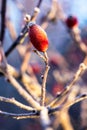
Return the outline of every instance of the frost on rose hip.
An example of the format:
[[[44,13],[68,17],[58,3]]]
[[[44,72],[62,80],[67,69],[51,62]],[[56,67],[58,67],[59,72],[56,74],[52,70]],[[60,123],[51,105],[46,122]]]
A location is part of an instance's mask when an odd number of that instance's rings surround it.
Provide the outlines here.
[[[29,28],[29,34],[30,40],[33,45],[38,51],[45,52],[48,48],[48,38],[46,32],[38,25],[32,22],[32,24],[30,21]]]
[[[68,28],[72,28],[78,25],[78,21],[77,17],[73,16],[69,16],[66,20],[65,22]]]

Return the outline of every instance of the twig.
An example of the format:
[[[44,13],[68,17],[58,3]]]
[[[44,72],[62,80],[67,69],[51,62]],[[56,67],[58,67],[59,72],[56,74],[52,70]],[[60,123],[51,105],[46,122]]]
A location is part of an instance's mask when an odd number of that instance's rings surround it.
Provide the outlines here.
[[[27,73],[22,73],[22,75],[20,75],[20,72],[19,72],[12,66],[8,64],[7,65],[7,69],[9,72],[9,74],[18,79],[22,82],[25,88],[29,93],[30,94],[31,94],[34,99],[38,101],[40,101],[41,93],[41,86],[38,82],[38,81],[34,79],[36,78],[33,78],[26,74]],[[53,97],[49,94],[47,93],[46,101],[49,102],[50,99],[50,102],[52,98],[53,100]]]
[[[4,53],[2,46],[2,43],[0,41],[0,71],[1,73],[6,70],[7,66],[6,67],[7,63]]]
[[[87,95],[85,94],[81,95],[80,95],[75,98],[75,100],[68,104],[64,106],[64,109],[68,108],[77,103],[86,99],[87,99]]]
[[[17,119],[23,119],[34,118],[38,118],[40,115],[41,122],[42,120],[42,125],[43,127],[46,126],[45,128],[46,128],[45,130],[47,130],[48,127],[49,128],[51,128],[52,129],[48,115],[49,114],[51,114],[57,111],[61,110],[62,107],[57,107],[55,108],[54,108],[47,110],[47,107],[45,112],[45,110],[40,111],[42,112],[40,113],[39,111],[35,111],[31,110],[30,113],[17,114],[5,112],[4,111],[0,111],[0,116],[11,117]],[[76,102],[74,100],[74,104],[75,103],[79,103],[78,102],[83,100],[86,99],[87,99],[87,95],[81,95],[79,99],[78,97],[76,100]],[[66,108],[72,106],[70,105],[71,106],[66,106]]]
[[[27,102],[31,104],[31,106],[35,107],[33,108],[41,109],[41,108],[38,102],[37,102],[29,95],[30,94],[26,92],[28,91],[25,91],[19,83],[10,75],[8,74],[10,73],[6,73],[4,74],[5,76],[14,87],[15,89],[16,87],[16,89],[19,93]]]
[[[27,26],[29,21],[34,21],[35,21],[39,12],[39,7],[36,7],[34,10],[34,11],[33,15],[32,15],[30,20],[28,20],[28,21],[25,25],[21,32],[16,40],[12,45],[5,53],[6,57],[11,53],[18,44],[23,43],[23,42],[25,38],[28,34],[28,27]],[[39,5],[40,7],[41,2],[38,2],[40,3],[36,5]]]
[[[39,0],[37,6],[39,8],[43,0]]]
[[[82,94],[84,95],[81,95],[77,97],[70,103],[64,106],[63,105],[63,104],[60,106],[52,108],[49,108],[49,114],[55,113],[56,111],[60,111],[62,108],[65,109],[69,108],[73,105],[77,103],[86,99],[87,99],[87,95],[86,94]]]
[[[80,77],[85,71],[87,68],[86,64],[84,62],[80,64],[79,68],[76,73],[72,81],[64,90],[60,95],[57,95],[59,96],[55,98],[48,106],[52,107],[58,102],[62,99],[64,98],[65,100],[65,97],[69,91],[70,91],[73,86],[77,81]],[[85,57],[85,59],[86,59],[86,58]],[[85,60],[84,59],[84,61],[85,61]]]
[[[28,31],[27,24],[27,22],[25,26],[26,27],[24,27],[16,40],[12,45],[5,53],[6,57],[12,52],[17,45],[24,41],[24,40],[26,36]]]
[[[44,106],[45,105],[45,101],[46,91],[46,83],[48,72],[50,68],[48,64],[48,57],[46,51],[44,54],[45,62],[44,60],[45,64],[45,71],[42,79],[42,83],[41,94],[41,105]]]
[[[46,91],[46,83],[48,72],[50,68],[50,66],[48,64],[48,59],[47,52],[44,52],[42,56],[41,52],[40,54],[39,51],[35,50],[34,51],[45,63],[45,70],[44,74],[42,78],[42,82],[41,95],[41,106],[44,106],[45,105],[45,101]]]
[[[61,106],[60,110],[60,112],[58,108],[58,112],[55,113],[56,119],[54,123],[54,127],[57,127],[55,129],[59,128],[58,127],[58,122],[61,124],[64,130],[73,130],[73,126],[71,124],[70,120],[69,109],[70,107],[65,108],[67,105],[68,104],[72,102],[76,97],[76,96],[78,93],[80,89],[79,87],[81,86],[76,84],[71,90],[67,96],[66,102],[65,100],[64,103],[60,104],[56,104],[56,107]]]
[[[7,64],[7,69],[10,75],[11,75],[16,78],[16,79],[20,77],[20,74],[18,70],[9,64]]]
[[[76,28],[76,27],[71,30],[69,31],[72,33],[70,33],[72,37],[76,44],[77,46],[78,44],[78,46],[82,52],[86,54],[87,56],[87,47],[83,41],[82,40],[81,36],[80,35],[80,31],[78,27]]]
[[[38,51],[36,50],[32,50],[42,59],[44,60],[42,61],[46,61],[45,57]]]
[[[38,100],[40,98],[41,94],[41,86],[38,82],[38,81],[35,80],[35,77],[34,79],[27,74],[25,73],[20,74],[20,72],[19,72],[12,66],[8,64],[7,65],[7,69],[10,75],[11,75],[17,79],[19,79],[21,81],[25,88],[29,93],[30,95],[31,93],[32,97],[34,97],[35,100]]]
[[[29,113],[18,114],[5,112],[4,111],[0,111],[0,116],[4,116],[2,117],[6,116],[4,117],[10,117],[16,119],[23,119],[34,118],[39,117],[39,112],[33,111],[35,112],[32,111]]]
[[[0,41],[3,42],[4,35],[5,31],[5,18],[6,6],[6,0],[2,0],[1,15],[1,28]]]
[[[38,109],[42,109],[41,108],[40,104],[33,99],[32,96],[30,96],[28,92],[22,88],[22,87],[16,80],[13,76],[11,76],[9,72],[7,66],[8,68],[7,62],[5,58],[4,51],[3,53],[3,49],[0,45],[1,59],[0,66],[0,70],[8,80],[14,87],[15,89],[16,87],[16,89],[23,98],[24,96],[24,99],[34,107]],[[4,65],[4,69],[3,67]]]
[[[24,109],[30,111],[32,110],[33,111],[35,110],[31,107],[23,104],[19,102],[13,98],[7,98],[0,96],[0,101],[9,103],[13,104],[22,109]]]
[[[36,19],[40,11],[41,10],[37,7],[35,7],[34,10],[34,12],[32,16],[31,17],[31,21],[36,21]]]

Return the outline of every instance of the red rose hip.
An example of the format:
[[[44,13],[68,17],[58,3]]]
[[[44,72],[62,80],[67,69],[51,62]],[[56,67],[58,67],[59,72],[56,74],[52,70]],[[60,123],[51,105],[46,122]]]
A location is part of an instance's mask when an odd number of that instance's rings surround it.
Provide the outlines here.
[[[33,22],[30,22],[29,25],[29,34],[30,40],[35,48],[39,51],[44,52],[48,49],[48,40],[46,32],[38,25]]]
[[[74,27],[78,25],[78,19],[74,16],[70,16],[66,19],[65,23],[66,22],[67,27],[72,29]]]

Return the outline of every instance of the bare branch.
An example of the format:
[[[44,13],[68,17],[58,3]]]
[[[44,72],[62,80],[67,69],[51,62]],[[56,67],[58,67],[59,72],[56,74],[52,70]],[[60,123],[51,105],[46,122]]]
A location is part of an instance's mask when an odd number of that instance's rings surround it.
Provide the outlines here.
[[[25,105],[19,102],[13,98],[7,98],[0,96],[0,101],[9,103],[13,104],[22,109],[29,110],[27,111],[34,110],[32,107]]]
[[[39,113],[35,111],[32,111],[29,113],[18,114],[5,112],[4,111],[0,111],[0,116],[4,116],[2,117],[6,116],[4,117],[10,117],[16,119],[23,119],[34,118],[39,117]]]
[[[41,92],[42,90],[41,95],[41,105],[44,106],[45,105],[45,101],[46,91],[46,83],[48,72],[50,68],[48,64],[48,57],[46,51],[44,54],[45,62],[44,60],[46,67],[45,65],[45,70],[42,80],[42,88]]]
[[[12,45],[5,53],[6,57],[11,53],[18,44],[23,43],[23,42],[25,38],[28,34],[28,27],[27,26],[29,21],[32,20],[30,21],[35,21],[37,17],[40,10],[39,7],[41,3],[41,1],[40,1],[37,6],[38,7],[34,8],[34,12],[33,15],[32,15],[30,20],[28,20],[28,23],[27,21],[24,27],[19,35],[16,40]]]
[[[41,10],[37,7],[35,7],[34,10],[34,12],[32,16],[31,17],[31,21],[36,21],[36,19],[40,11]]]
[[[42,126],[44,130],[53,130],[52,125],[51,127],[51,122],[48,115],[48,109],[47,108],[43,108],[40,113],[40,117]]]
[[[46,59],[39,51],[35,50],[32,50],[44,61],[46,61]]]
[[[39,0],[37,6],[39,8],[43,0]]]
[[[28,92],[27,94],[27,91],[23,89],[21,85],[10,75],[8,74],[10,73],[5,74],[7,73],[4,74],[5,76],[13,86],[15,89],[16,87],[16,89],[22,97],[25,97],[23,98],[35,108],[40,109],[41,109],[41,108],[38,102],[35,101],[29,94]]]
[[[71,83],[65,88],[63,92],[54,99],[48,106],[52,107],[53,106],[57,103],[62,99],[64,98],[65,100],[65,97],[69,91],[70,91],[73,86],[78,80],[82,74],[86,71],[87,67],[85,63],[81,63],[78,70],[77,71]],[[85,60],[84,59],[84,61],[85,61]],[[64,101],[64,100],[63,99],[63,101]]]
[[[70,34],[72,38],[75,42],[76,44],[83,53],[87,55],[87,48],[86,44],[82,41],[82,39],[80,35],[80,29],[78,27],[74,27],[76,28],[72,28],[70,31]]]
[[[27,22],[25,26],[26,27],[24,27],[16,40],[12,45],[5,53],[6,57],[12,52],[17,45],[24,41],[24,40],[27,35],[28,30],[27,26]]]
[[[87,94],[82,94],[84,95],[81,95],[77,97],[70,103],[64,106],[63,105],[63,104],[60,106],[52,108],[49,108],[49,114],[51,114],[57,111],[60,111],[62,108],[65,109],[69,108],[73,105],[77,103],[86,99],[87,99]]]
[[[68,108],[77,103],[86,99],[87,99],[87,95],[85,94],[81,95],[80,95],[75,98],[75,100],[70,103],[66,105],[65,105],[64,109]]]
[[[42,82],[41,95],[41,105],[44,106],[45,105],[45,101],[46,91],[46,83],[48,72],[50,68],[50,66],[48,64],[48,59],[47,52],[42,53],[45,55],[42,55],[39,51],[35,50],[34,51],[45,63],[45,70],[44,74],[42,78]]]
[[[0,25],[1,29],[0,40],[2,43],[3,41],[5,30],[5,18],[6,6],[6,0],[2,0],[1,15],[1,27]]]

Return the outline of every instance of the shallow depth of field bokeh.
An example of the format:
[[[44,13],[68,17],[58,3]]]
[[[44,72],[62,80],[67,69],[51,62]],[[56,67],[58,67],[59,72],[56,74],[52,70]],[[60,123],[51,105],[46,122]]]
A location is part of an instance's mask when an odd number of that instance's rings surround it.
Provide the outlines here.
[[[55,96],[58,91],[61,92],[65,86],[69,83],[77,69],[79,65],[83,60],[84,59],[84,55],[81,51],[76,45],[72,39],[65,25],[57,15],[54,21],[49,21],[46,29],[45,30],[47,33],[49,40],[49,45],[48,54],[49,58],[50,70],[48,74],[47,85],[47,91],[54,96]],[[37,5],[38,0],[7,0],[6,17],[6,19],[10,19],[15,29],[16,33],[17,37],[18,36],[21,30],[24,25],[24,14],[19,5],[21,4],[23,5],[25,10],[28,14],[32,15],[34,7]],[[78,19],[79,23],[79,27],[81,31],[81,35],[82,39],[85,43],[87,46],[87,0],[58,0],[67,18],[68,15],[75,15]],[[4,117],[0,117],[0,130],[40,130],[42,129],[39,123],[38,119],[29,119],[17,120]],[[87,100],[85,100],[72,106],[69,110],[70,117],[72,125],[74,129],[75,130],[86,130],[87,128]],[[25,101],[12,86],[7,83],[3,77],[0,77],[0,96],[10,97],[8,98],[14,97],[20,101],[25,104],[27,104]],[[8,63],[19,69],[20,66],[23,58],[24,50],[25,43],[29,40],[26,38],[23,44],[19,46],[9,55],[7,59]],[[39,83],[41,83],[41,76],[44,70],[44,66],[42,60],[35,54],[34,54],[32,50],[31,55],[31,56],[29,60],[29,63],[32,67],[36,77],[37,77]],[[37,18],[36,22],[40,25],[42,24],[44,19],[42,19],[47,13],[51,6],[51,0],[43,0],[43,1],[40,7],[41,10]],[[9,30],[6,26],[5,30],[5,34],[3,44],[4,51],[6,52],[16,38],[12,39],[9,32]],[[87,71],[82,77],[77,85],[78,87],[79,85],[79,93],[83,93],[87,94]],[[14,106],[0,102],[0,109],[4,111],[20,113],[23,111]],[[58,130],[62,130],[62,129],[61,125],[59,125],[54,129]],[[0,0],[0,12],[1,10],[1,4],[2,0]],[[0,18],[0,24],[1,22],[1,16]],[[32,49],[33,51],[33,46]]]

